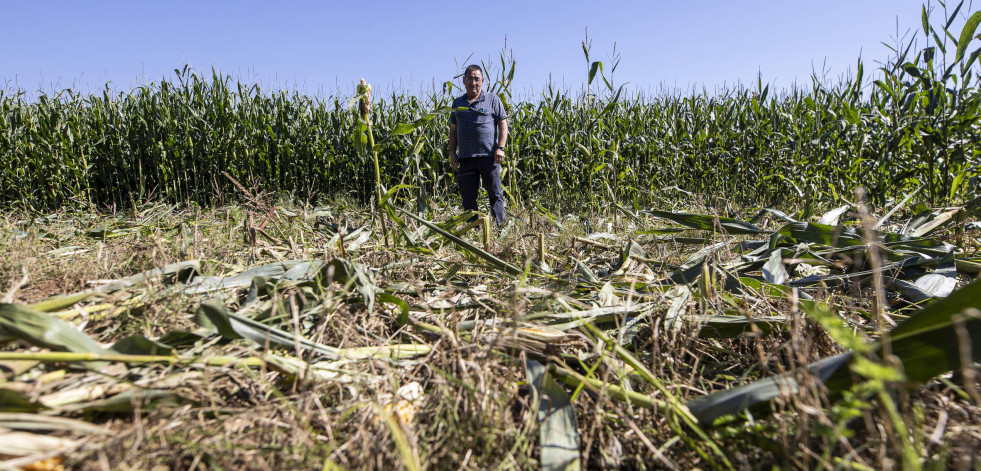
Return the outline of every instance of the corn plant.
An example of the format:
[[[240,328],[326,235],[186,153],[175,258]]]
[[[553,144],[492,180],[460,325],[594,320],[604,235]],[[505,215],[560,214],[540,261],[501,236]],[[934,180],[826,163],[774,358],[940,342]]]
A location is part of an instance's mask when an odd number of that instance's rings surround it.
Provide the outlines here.
[[[981,98],[978,91],[977,11],[971,15],[960,33],[949,29],[962,10],[959,6],[940,15],[924,7],[922,35],[890,47],[893,55],[871,76],[860,59],[853,75],[831,84],[814,75],[810,85],[776,92],[762,82],[719,90],[641,94],[612,82],[619,58],[615,51],[608,70],[590,56],[588,39],[582,43],[587,65],[587,87],[578,93],[547,85],[538,99],[516,100],[509,89],[515,73],[515,59],[502,53],[499,64],[488,64],[489,88],[504,100],[512,138],[503,178],[511,204],[543,200],[550,205],[631,201],[638,206],[689,193],[710,196],[718,201],[765,206],[793,195],[808,205],[839,200],[857,186],[866,187],[873,202],[880,204],[920,187],[934,204],[971,195],[979,172],[978,151]],[[393,196],[392,204],[415,199],[419,208],[457,194],[446,161],[446,118],[425,121],[412,133],[396,134],[399,124],[411,122],[451,103],[453,84],[422,98],[395,93],[375,103],[364,118],[348,111],[344,97],[315,97],[243,83],[213,71],[209,77],[185,67],[175,71],[175,79],[146,84],[131,91],[84,95],[68,90],[31,99],[21,90],[0,91],[0,202],[11,207],[52,208],[68,204],[126,208],[147,200],[217,202],[236,196],[236,188],[220,175],[224,171],[259,190],[305,198],[316,195],[350,194],[363,201],[378,197],[376,189],[408,184],[416,189]],[[377,152],[377,181],[357,131],[366,118],[389,143]]]

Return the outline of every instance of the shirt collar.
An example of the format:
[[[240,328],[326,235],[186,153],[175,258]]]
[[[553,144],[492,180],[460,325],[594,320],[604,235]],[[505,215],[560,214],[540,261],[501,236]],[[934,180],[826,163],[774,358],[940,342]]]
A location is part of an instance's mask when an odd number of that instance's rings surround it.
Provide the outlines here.
[[[486,96],[487,96],[487,92],[481,91],[481,94],[471,103],[469,100],[469,96],[465,94],[464,94],[463,98],[467,101],[467,103],[473,106],[485,100]]]

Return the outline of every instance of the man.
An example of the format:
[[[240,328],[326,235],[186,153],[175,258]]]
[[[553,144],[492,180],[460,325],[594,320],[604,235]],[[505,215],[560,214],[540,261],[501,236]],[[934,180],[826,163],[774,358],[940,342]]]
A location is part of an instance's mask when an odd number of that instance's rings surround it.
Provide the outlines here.
[[[505,111],[501,101],[494,93],[481,91],[484,80],[482,68],[477,65],[469,65],[465,70],[463,80],[466,94],[455,99],[452,105],[453,109],[466,108],[466,111],[455,111],[451,113],[449,139],[450,165],[457,174],[464,210],[477,210],[477,198],[480,181],[488,193],[492,216],[498,225],[503,224],[505,219],[503,194],[500,181],[500,165],[504,159],[508,130]]]

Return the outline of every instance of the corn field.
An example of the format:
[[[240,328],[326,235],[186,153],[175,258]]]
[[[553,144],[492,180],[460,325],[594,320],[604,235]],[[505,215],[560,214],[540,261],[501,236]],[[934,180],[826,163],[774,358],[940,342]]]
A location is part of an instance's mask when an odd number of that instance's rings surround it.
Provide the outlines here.
[[[370,84],[362,80],[351,99],[313,97],[238,83],[227,76],[178,69],[176,78],[127,92],[85,96],[71,90],[29,99],[24,91],[0,92],[0,349],[0,469],[768,469],[979,469],[981,463],[981,192],[979,186],[979,100],[975,40],[981,12],[973,12],[960,35],[948,31],[957,6],[937,33],[924,7],[924,48],[907,42],[869,79],[860,60],[854,76],[831,86],[815,78],[809,88],[772,93],[764,84],[712,93],[632,95],[612,81],[619,57],[604,67],[583,44],[589,86],[578,95],[548,87],[539,100],[519,102],[510,93],[516,63],[502,55],[490,87],[506,102],[512,135],[503,179],[514,209],[509,221],[493,231],[485,214],[458,210],[445,144],[452,83],[424,98],[395,94],[373,103]]]
[[[503,182],[515,207],[532,200],[573,203],[613,201],[651,202],[683,191],[743,203],[767,205],[791,195],[805,204],[834,202],[857,186],[865,186],[876,203],[922,187],[933,202],[957,198],[977,184],[981,96],[978,92],[977,50],[969,51],[975,29],[965,27],[958,42],[945,26],[939,35],[924,13],[925,48],[913,40],[893,48],[893,56],[872,75],[859,59],[853,74],[832,85],[814,76],[810,86],[772,93],[767,85],[687,93],[631,94],[602,73],[602,63],[591,61],[584,41],[590,86],[579,94],[547,87],[539,98],[516,102],[509,89],[516,67],[512,58],[494,65],[488,87],[504,99],[512,132]],[[84,96],[70,89],[28,100],[23,90],[0,91],[0,203],[21,208],[52,208],[74,203],[129,207],[147,201],[220,203],[237,191],[222,171],[258,190],[304,198],[345,194],[367,201],[373,197],[373,175],[356,110],[342,97],[320,98],[282,90],[268,91],[217,73],[200,74],[184,66],[173,81],[163,80],[126,92]],[[449,106],[454,88],[451,83],[423,98],[396,93],[379,101],[370,114],[376,133],[392,138],[378,156],[384,188],[406,183],[414,188],[396,199],[415,199],[418,208],[455,193],[446,155],[447,122],[445,113],[400,136],[395,133],[399,123],[412,122]]]

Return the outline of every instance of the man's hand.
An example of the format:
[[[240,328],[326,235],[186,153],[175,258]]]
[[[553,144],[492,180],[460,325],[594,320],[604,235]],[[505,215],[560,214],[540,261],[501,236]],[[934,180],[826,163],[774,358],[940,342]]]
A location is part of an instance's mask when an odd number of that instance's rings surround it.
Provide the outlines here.
[[[494,157],[495,163],[500,164],[504,161],[505,155],[505,153],[503,149],[499,148],[497,148],[495,152]]]
[[[458,170],[460,165],[458,157],[454,154],[450,156],[450,165],[453,171],[457,171]]]

